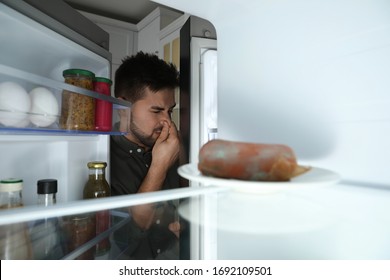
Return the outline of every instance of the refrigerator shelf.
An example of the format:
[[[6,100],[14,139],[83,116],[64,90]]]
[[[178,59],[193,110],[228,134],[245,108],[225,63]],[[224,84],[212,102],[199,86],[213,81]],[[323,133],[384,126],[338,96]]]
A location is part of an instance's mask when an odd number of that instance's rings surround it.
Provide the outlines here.
[[[0,133],[25,134],[49,133],[54,134],[82,134],[124,135],[127,131],[120,131],[115,127],[116,117],[119,116],[119,112],[128,110],[131,106],[129,102],[93,91],[31,73],[8,66],[0,64]],[[112,128],[98,129],[93,122],[95,111],[94,107],[98,100],[112,104],[111,116],[112,120]],[[65,106],[63,102],[65,95],[66,93],[66,99],[79,107],[69,107],[67,112],[60,106]],[[83,97],[87,98],[88,104],[84,103],[86,99]],[[62,119],[60,115],[66,113]],[[67,124],[70,117],[71,124]],[[84,124],[84,120],[89,122]]]
[[[0,125],[0,134],[4,134],[27,135],[51,135],[55,136],[57,135],[72,136],[95,135],[126,135],[127,133],[128,132],[112,131],[93,131],[71,130],[67,130],[47,128],[21,128],[5,127],[1,127]]]
[[[61,82],[41,76],[17,69],[15,68],[0,64],[0,82],[4,82],[9,80],[17,82],[23,84],[32,84],[36,86],[40,86],[47,87],[52,89],[61,90],[66,90],[75,93],[84,95],[109,102],[115,105],[116,108],[126,108],[131,107],[131,103],[127,101],[110,96],[104,95],[97,92],[86,89]]]

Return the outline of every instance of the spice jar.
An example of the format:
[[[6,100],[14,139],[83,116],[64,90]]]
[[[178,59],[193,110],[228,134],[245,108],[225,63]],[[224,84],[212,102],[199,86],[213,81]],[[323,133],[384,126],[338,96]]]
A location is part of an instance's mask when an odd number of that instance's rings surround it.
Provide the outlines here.
[[[111,102],[97,99],[96,101],[95,120],[95,129],[99,131],[112,131],[112,114],[113,106]],[[96,77],[94,81],[94,91],[109,96],[111,95],[111,89],[112,81],[109,79],[101,77]]]
[[[34,259],[59,259],[63,257],[63,235],[60,224],[60,218],[56,217],[51,218],[46,218],[35,221],[30,229],[30,235],[32,246]],[[56,204],[56,195],[58,187],[56,179],[42,179],[37,181],[38,206],[49,207]]]
[[[62,94],[62,102],[60,123],[61,129],[74,130],[95,130],[95,100],[93,97],[64,90]],[[65,79],[65,83],[72,84],[72,85],[90,90],[93,90],[93,80],[95,76],[91,71],[80,69],[68,69],[63,71],[63,75]]]

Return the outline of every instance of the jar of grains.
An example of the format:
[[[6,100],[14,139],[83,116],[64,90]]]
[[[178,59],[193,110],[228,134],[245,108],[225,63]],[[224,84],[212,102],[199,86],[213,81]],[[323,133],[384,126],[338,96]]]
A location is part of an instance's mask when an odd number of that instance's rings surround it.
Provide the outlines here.
[[[62,129],[73,130],[95,130],[95,100],[93,97],[64,90],[62,94],[62,100],[60,124]],[[63,71],[63,75],[66,83],[93,91],[93,82],[95,75],[90,71],[82,69],[68,69]]]

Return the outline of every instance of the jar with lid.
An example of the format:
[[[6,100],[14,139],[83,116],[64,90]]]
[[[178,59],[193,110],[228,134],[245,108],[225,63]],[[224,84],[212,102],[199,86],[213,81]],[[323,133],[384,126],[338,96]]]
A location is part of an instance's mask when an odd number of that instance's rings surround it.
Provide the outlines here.
[[[107,166],[107,162],[96,161],[88,162],[87,166],[89,170],[89,176],[88,180],[85,185],[83,192],[83,198],[86,199],[100,198],[107,197],[111,196],[111,190],[105,176],[105,170]],[[109,229],[110,225],[110,215],[109,210],[97,211],[95,218],[96,224],[96,236],[103,232]],[[110,242],[108,238],[106,238],[100,242],[96,246],[96,256],[102,255],[108,252],[110,248]]]
[[[32,251],[30,239],[28,233],[28,229],[27,224],[22,222],[23,223],[16,223],[0,226],[0,260],[32,259]],[[0,181],[0,208],[2,211],[6,211],[5,209],[17,208],[23,206],[22,192],[23,188],[23,180],[16,178],[8,178]]]
[[[9,178],[0,181],[0,209],[4,209],[22,207],[23,205],[22,193],[23,187],[23,181],[22,179],[14,178]]]
[[[111,102],[102,100],[96,99],[95,122],[95,129],[99,131],[112,131],[112,116],[113,106]],[[111,90],[112,80],[102,77],[95,77],[94,82],[94,91],[95,91],[104,95],[111,96]]]
[[[33,252],[34,259],[59,259],[63,257],[63,236],[60,224],[60,218],[54,217],[52,218],[46,218],[41,220],[37,220],[30,229],[30,234]],[[42,179],[37,182],[38,205],[45,207],[49,207],[56,204],[57,180],[53,179]]]
[[[93,97],[64,90],[62,94],[62,101],[60,123],[61,129],[74,130],[95,130],[95,100]],[[95,76],[93,72],[82,69],[68,69],[63,71],[63,75],[66,83],[93,91],[93,80]]]
[[[65,234],[66,246],[66,253],[74,253],[78,256],[74,259],[81,260],[90,260],[94,259],[95,251],[95,247],[91,246],[85,247],[81,249],[86,243],[94,238],[96,234],[95,227],[95,218],[94,214],[88,213],[83,214],[67,216],[63,218],[63,226]]]

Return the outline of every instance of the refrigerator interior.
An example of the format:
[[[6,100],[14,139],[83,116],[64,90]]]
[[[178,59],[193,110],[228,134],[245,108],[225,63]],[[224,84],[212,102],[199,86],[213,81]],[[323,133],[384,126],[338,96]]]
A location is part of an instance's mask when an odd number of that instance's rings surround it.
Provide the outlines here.
[[[212,7],[207,1],[191,1],[157,0],[162,3],[209,20],[215,25],[218,35],[218,138],[260,142],[282,142],[293,147],[302,163],[327,168],[339,173],[343,179],[342,183],[331,187],[297,192],[285,203],[285,196],[264,197],[224,192],[216,198],[212,195],[213,188],[192,188],[138,196],[109,198],[98,203],[91,201],[69,201],[79,199],[87,175],[86,161],[108,159],[108,136],[97,134],[29,133],[1,128],[0,149],[2,159],[0,163],[1,177],[23,177],[25,184],[25,204],[36,204],[36,179],[53,177],[59,180],[58,200],[70,202],[53,207],[49,214],[45,209],[31,208],[19,209],[0,216],[0,225],[14,221],[28,221],[44,217],[51,217],[201,195],[200,200],[194,200],[188,219],[197,219],[195,229],[205,231],[190,245],[201,252],[195,257],[204,258],[261,258],[265,259],[334,258],[388,259],[389,236],[390,232],[387,160],[389,152],[386,146],[390,139],[387,130],[389,124],[388,97],[388,54],[389,4],[378,0],[362,1],[357,6],[351,1],[271,1],[213,1]],[[0,3],[0,37],[11,38],[0,45],[0,79],[15,81],[30,89],[38,85],[45,85],[60,92],[64,89],[62,69],[72,67],[87,68],[102,76],[109,76],[110,61],[80,46],[7,7]],[[288,205],[303,201],[294,210],[300,210],[296,225],[300,226],[298,233],[285,228],[288,216],[279,215],[289,210]],[[313,232],[304,227],[308,221],[316,220],[321,230]],[[260,232],[265,226],[272,226],[271,233]],[[236,16],[237,4],[241,6],[240,15]],[[10,32],[15,26],[21,29]],[[8,54],[22,59],[13,59]],[[236,225],[232,221],[243,222]]]
[[[58,180],[58,193],[57,198],[59,202],[75,200],[82,198],[82,189],[88,177],[87,162],[97,160],[108,162],[109,157],[108,152],[109,139],[107,133],[62,131],[55,127],[42,128],[26,124],[26,128],[1,124],[0,129],[0,151],[2,159],[0,163],[0,175],[1,179],[13,177],[24,179],[23,199],[26,205],[35,204],[37,200],[37,179],[53,178]],[[114,98],[108,97],[99,97],[97,93],[70,85],[64,83],[63,70],[71,68],[78,68],[90,70],[97,76],[111,78],[110,72],[111,54],[106,50],[96,45],[99,50],[99,55],[80,44],[75,42],[0,2],[0,37],[3,38],[0,47],[0,83],[11,82],[18,84],[27,92],[37,87],[45,87],[53,93],[60,107],[61,97],[63,89],[108,100],[113,103]],[[63,24],[62,29],[72,35],[72,31]],[[94,45],[87,38],[84,45]],[[81,36],[75,33],[76,38]],[[36,11],[30,7],[31,11]]]

